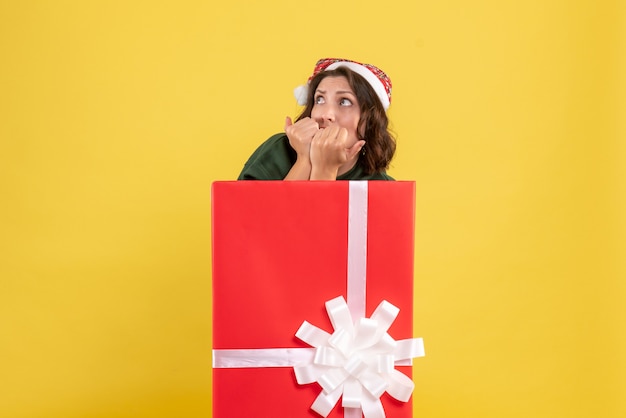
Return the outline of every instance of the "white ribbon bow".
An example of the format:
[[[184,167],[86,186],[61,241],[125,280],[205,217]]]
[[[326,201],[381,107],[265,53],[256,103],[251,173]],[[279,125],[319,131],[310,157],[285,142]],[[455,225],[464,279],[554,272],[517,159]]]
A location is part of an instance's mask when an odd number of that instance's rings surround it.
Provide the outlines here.
[[[398,308],[385,300],[380,303],[370,318],[360,318],[354,323],[345,299],[341,296],[326,302],[326,308],[334,330],[333,335],[305,321],[296,333],[296,337],[315,348],[314,358],[309,364],[294,366],[294,370],[298,384],[320,383],[322,390],[310,408],[322,416],[327,417],[340,398],[347,414],[353,407],[360,417],[359,407],[365,418],[385,418],[385,413],[379,398],[385,393],[402,402],[408,401],[414,388],[412,379],[395,369],[395,365],[410,364],[410,359],[424,356],[423,340],[419,338],[407,339],[396,341],[387,332],[399,312]]]

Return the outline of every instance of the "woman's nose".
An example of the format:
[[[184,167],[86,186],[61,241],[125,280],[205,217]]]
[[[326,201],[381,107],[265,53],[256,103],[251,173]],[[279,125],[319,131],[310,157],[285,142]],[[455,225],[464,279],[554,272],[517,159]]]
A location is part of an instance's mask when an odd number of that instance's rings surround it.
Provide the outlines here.
[[[332,110],[332,106],[326,106],[321,116],[324,121],[327,121],[334,122],[335,118],[335,113],[333,108]]]

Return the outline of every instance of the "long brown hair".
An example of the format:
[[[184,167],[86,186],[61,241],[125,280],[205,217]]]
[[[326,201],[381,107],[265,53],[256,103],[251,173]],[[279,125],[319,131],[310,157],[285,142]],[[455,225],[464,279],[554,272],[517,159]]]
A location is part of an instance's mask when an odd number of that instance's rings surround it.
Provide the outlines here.
[[[388,128],[388,118],[380,100],[371,86],[362,76],[345,67],[339,67],[333,70],[322,71],[312,78],[309,84],[307,103],[305,108],[296,120],[300,120],[306,117],[310,117],[314,104],[314,94],[321,81],[327,77],[345,77],[356,96],[360,107],[360,118],[357,131],[359,138],[366,141],[364,151],[359,156],[358,162],[367,174],[371,174],[384,171],[388,168],[396,149],[396,142]]]

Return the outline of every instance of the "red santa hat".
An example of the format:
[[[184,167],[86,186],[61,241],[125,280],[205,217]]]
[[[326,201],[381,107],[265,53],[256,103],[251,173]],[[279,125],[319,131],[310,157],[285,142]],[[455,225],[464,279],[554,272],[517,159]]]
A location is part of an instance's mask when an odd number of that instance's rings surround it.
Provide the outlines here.
[[[312,74],[309,78],[306,85],[299,86],[294,90],[294,94],[297,100],[298,104],[303,106],[307,104],[308,85],[313,77],[322,71],[331,70],[341,67],[345,67],[355,72],[363,77],[371,86],[377,95],[384,109],[387,110],[391,102],[391,90],[392,86],[390,78],[381,70],[373,65],[356,62],[351,60],[334,58],[325,58],[318,61]]]

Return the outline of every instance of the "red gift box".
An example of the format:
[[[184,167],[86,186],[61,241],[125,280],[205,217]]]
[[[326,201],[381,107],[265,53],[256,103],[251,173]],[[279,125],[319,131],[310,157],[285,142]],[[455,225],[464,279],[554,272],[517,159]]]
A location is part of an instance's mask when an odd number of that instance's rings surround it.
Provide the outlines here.
[[[311,363],[316,350],[295,335],[305,320],[336,337],[330,311],[325,310],[325,302],[343,296],[353,319],[370,318],[383,299],[399,309],[399,313],[384,330],[396,341],[422,343],[412,337],[413,258],[415,186],[413,182],[294,182],[251,181],[247,182],[215,182],[212,187],[213,281],[213,418],[252,417],[320,417],[310,408],[323,390],[318,383],[302,385],[297,382],[293,366]],[[380,401],[387,417],[407,418],[412,416],[411,401],[401,402],[383,392]],[[343,408],[340,400],[327,417],[362,416],[359,408]],[[410,377],[412,367],[395,364],[391,366]],[[364,320],[365,328],[371,323]]]

